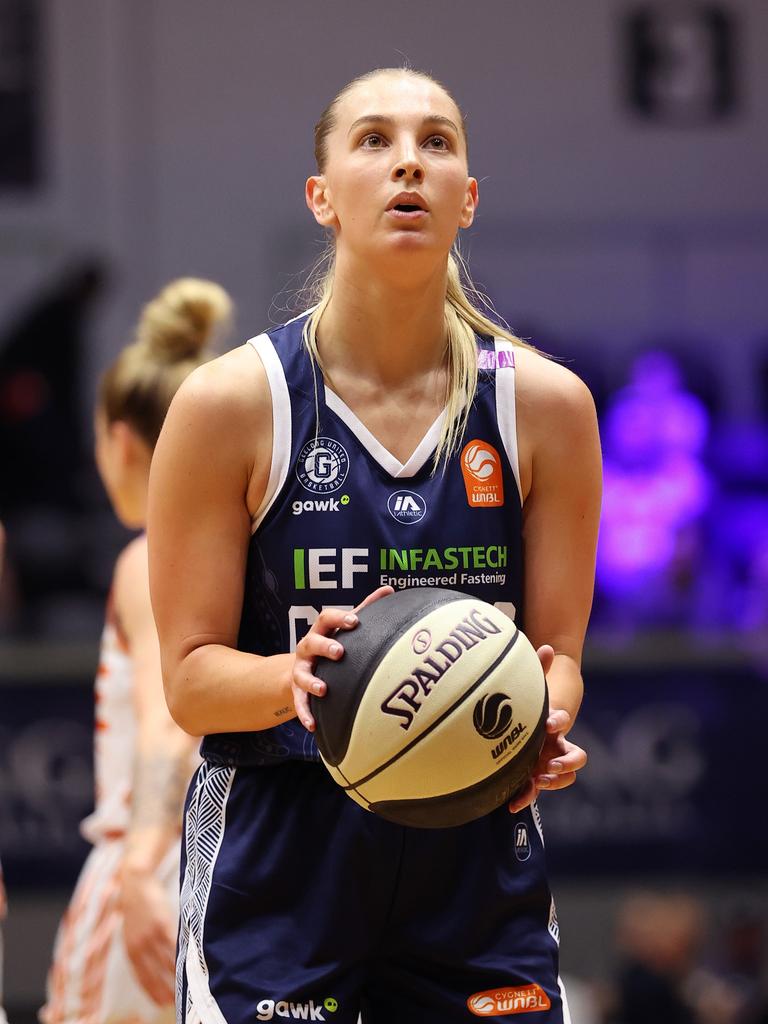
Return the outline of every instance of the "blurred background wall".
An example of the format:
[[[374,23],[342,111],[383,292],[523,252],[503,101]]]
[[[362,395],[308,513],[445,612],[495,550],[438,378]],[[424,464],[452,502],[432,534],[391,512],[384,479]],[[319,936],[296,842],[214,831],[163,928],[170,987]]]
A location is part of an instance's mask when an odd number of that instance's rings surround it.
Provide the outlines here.
[[[9,569],[0,603],[0,844],[12,903],[7,935],[7,1000],[21,1020],[39,1000],[54,924],[82,854],[74,828],[90,802],[90,689],[105,588],[123,533],[114,525],[89,463],[91,407],[97,373],[127,340],[141,305],[169,278],[190,273],[220,280],[236,298],[238,340],[283,319],[321,241],[302,200],[303,181],[312,171],[312,127],[324,105],[348,79],[372,67],[409,63],[447,82],[468,115],[471,169],[480,181],[480,213],[464,245],[476,277],[514,329],[580,371],[593,388],[601,415],[607,464],[606,516],[583,727],[594,754],[580,791],[543,801],[561,901],[565,966],[584,982],[608,986],[616,965],[617,916],[630,888],[683,889],[716,924],[700,927],[678,907],[698,967],[726,958],[716,936],[753,921],[758,949],[768,899],[766,830],[745,712],[766,707],[768,322],[768,7],[763,0],[631,2],[627,0],[479,0],[475,3],[270,0],[0,0],[0,127],[6,159],[0,187],[0,510],[7,524]],[[46,401],[57,388],[63,394],[56,419],[45,420]]]

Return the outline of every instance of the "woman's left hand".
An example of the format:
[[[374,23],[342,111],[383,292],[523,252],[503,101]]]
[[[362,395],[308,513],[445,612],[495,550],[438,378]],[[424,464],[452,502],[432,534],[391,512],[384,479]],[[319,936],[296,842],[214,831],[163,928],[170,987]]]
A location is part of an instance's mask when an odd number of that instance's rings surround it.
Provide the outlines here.
[[[546,724],[546,736],[539,759],[527,784],[516,794],[508,806],[511,813],[517,813],[536,800],[541,790],[557,790],[567,788],[576,781],[576,774],[587,762],[587,752],[565,737],[572,724],[572,716],[565,709],[550,708]],[[546,677],[554,661],[554,650],[547,645],[537,650]]]

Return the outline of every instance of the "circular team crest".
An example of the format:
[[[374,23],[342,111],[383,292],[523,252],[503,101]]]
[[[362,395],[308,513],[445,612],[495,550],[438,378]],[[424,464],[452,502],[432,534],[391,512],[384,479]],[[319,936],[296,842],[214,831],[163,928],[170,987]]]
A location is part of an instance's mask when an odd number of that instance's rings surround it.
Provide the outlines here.
[[[296,468],[297,478],[304,488],[314,493],[322,494],[332,492],[342,486],[348,473],[349,461],[347,451],[339,442],[327,437],[317,437],[306,443],[299,453]]]

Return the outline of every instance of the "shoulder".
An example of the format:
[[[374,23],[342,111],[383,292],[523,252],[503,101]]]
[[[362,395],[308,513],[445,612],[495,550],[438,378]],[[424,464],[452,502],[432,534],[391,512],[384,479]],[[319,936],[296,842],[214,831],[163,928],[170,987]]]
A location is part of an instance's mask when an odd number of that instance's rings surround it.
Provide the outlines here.
[[[534,436],[551,434],[553,428],[568,426],[571,431],[580,424],[588,428],[596,423],[596,411],[591,393],[585,383],[572,371],[563,365],[531,349],[516,346],[515,351],[516,379],[516,395],[518,410],[518,417]]]
[[[136,630],[137,624],[151,614],[148,567],[148,552],[146,535],[142,534],[133,540],[123,549],[116,562],[113,580],[112,596],[118,625],[129,641]]]
[[[174,397],[171,407],[175,418],[204,416],[210,429],[222,424],[231,425],[233,420],[248,420],[259,417],[269,405],[269,389],[266,374],[261,360],[252,345],[246,343],[196,368],[184,381]]]
[[[115,571],[112,584],[114,597],[118,609],[135,600],[136,595],[143,591],[148,599],[150,595],[150,568],[148,568],[148,560],[146,544],[146,534],[141,534],[130,542],[121,552],[115,565]]]

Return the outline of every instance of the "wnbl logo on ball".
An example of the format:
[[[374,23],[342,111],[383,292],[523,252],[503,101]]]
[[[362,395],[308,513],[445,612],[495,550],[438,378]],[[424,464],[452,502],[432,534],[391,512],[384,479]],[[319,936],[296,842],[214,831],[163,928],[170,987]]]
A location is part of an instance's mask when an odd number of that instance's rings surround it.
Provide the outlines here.
[[[339,442],[327,437],[318,437],[306,443],[299,453],[296,468],[297,478],[304,488],[315,493],[326,494],[337,490],[345,481],[349,467],[349,458],[345,449]]]
[[[511,725],[513,717],[513,712],[510,699],[506,694],[500,693],[488,694],[476,703],[473,714],[473,721],[475,728],[480,735],[488,739],[494,739],[500,737]]]
[[[498,739],[504,735],[503,740],[492,748],[491,753],[494,760],[498,761],[506,751],[511,751],[520,744],[516,742],[527,732],[527,727],[520,721],[513,725],[514,715],[510,698],[504,693],[487,694],[476,703],[473,713],[473,723],[477,732],[486,739]]]

